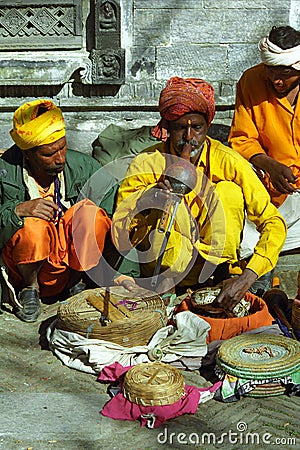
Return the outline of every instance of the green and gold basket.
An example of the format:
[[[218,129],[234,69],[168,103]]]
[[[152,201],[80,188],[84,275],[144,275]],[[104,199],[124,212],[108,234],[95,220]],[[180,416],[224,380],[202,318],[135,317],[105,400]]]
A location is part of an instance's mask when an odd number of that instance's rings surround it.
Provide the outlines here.
[[[245,395],[255,397],[278,395],[285,393],[285,387],[280,380],[290,376],[300,370],[300,342],[283,336],[263,334],[245,334],[234,337],[222,343],[218,351],[216,359],[217,366],[226,374],[232,375],[243,380],[251,380],[255,386],[255,389]]]

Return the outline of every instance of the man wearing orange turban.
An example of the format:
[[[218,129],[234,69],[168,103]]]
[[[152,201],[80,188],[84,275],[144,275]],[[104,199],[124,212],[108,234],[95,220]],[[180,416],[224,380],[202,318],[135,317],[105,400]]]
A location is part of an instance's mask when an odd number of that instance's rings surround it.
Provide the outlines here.
[[[172,77],[167,83],[166,88],[162,90],[159,102],[159,110],[162,118],[158,125],[153,129],[152,134],[159,139],[163,141],[167,140],[169,128],[169,121],[175,121],[184,115],[195,111],[203,114],[209,127],[214,117],[215,113],[214,91],[212,86],[201,79],[191,78],[185,79],[177,77]]]
[[[96,266],[101,258],[106,235],[110,228],[111,221],[107,214],[112,214],[116,182],[101,166],[97,161],[83,153],[67,150],[64,119],[61,111],[51,100],[37,100],[23,104],[15,111],[11,136],[16,144],[5,152],[0,160],[0,174],[1,196],[0,221],[1,225],[0,241],[1,257],[7,270],[2,274],[12,289],[10,300],[13,304],[15,314],[22,320],[28,322],[36,321],[41,311],[40,299],[57,296],[72,287],[74,294],[85,286],[78,283],[84,272]],[[101,169],[101,173],[96,183],[92,176]],[[89,190],[94,193],[92,199],[86,198]]]
[[[272,269],[275,265],[286,236],[285,224],[277,210],[270,202],[269,195],[245,159],[219,142],[208,137],[207,132],[215,113],[214,91],[211,85],[201,79],[172,77],[160,94],[159,107],[161,120],[153,130],[153,135],[162,141],[138,155],[131,164],[118,192],[117,208],[113,217],[112,231],[115,244],[121,251],[127,252],[134,246],[138,251],[143,279],[139,280],[141,284],[154,286],[160,293],[175,286],[178,293],[188,287],[195,289],[212,282],[216,284],[222,281],[222,289],[217,300],[223,307],[231,309],[239,302],[256,279]],[[246,210],[260,234],[259,240],[247,266],[239,277],[228,278],[228,266],[239,262],[239,249]]]

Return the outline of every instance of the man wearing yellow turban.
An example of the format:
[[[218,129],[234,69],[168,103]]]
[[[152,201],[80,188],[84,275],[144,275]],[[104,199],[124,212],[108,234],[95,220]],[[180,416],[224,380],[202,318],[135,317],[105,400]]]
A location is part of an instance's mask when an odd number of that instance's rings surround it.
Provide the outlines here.
[[[6,268],[6,282],[15,289],[9,301],[13,303],[15,315],[22,320],[28,322],[36,321],[41,311],[40,299],[47,297],[54,297],[73,287],[72,293],[84,288],[84,284],[78,284],[84,272],[96,266],[101,258],[106,235],[110,228],[111,221],[108,215],[112,213],[116,182],[101,166],[97,161],[83,153],[67,150],[64,119],[61,111],[51,100],[37,100],[23,104],[15,111],[11,136],[16,144],[6,151],[0,159],[0,176],[1,196],[0,219],[1,226],[0,239],[1,256]],[[101,175],[93,186],[85,183],[101,168]],[[93,198],[88,198],[88,190],[93,193]]]
[[[208,128],[214,117],[215,108],[213,87],[202,79],[172,77],[160,94],[159,109],[162,118],[153,131],[154,136],[162,141],[138,155],[131,164],[118,192],[117,208],[113,217],[112,231],[115,244],[124,253],[133,247],[138,249],[144,283],[150,282],[160,292],[175,285],[178,292],[180,287],[196,289],[204,285],[211,277],[216,285],[223,277],[222,289],[217,300],[223,307],[231,309],[239,302],[256,279],[271,270],[275,265],[286,236],[285,223],[275,207],[270,201],[269,195],[247,162],[236,152],[207,136]],[[254,252],[240,277],[228,278],[228,266],[239,261],[239,249],[243,227],[245,210],[259,232],[260,236]]]

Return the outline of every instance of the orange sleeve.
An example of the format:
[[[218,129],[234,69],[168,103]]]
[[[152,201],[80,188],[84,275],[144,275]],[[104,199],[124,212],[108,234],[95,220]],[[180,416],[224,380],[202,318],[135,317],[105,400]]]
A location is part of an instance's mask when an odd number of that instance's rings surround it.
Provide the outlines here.
[[[261,154],[265,152],[260,142],[259,131],[258,127],[256,125],[252,109],[251,100],[247,94],[247,89],[245,85],[243,77],[238,83],[237,88],[235,110],[228,141],[230,146],[241,154],[244,158],[248,160],[253,156],[257,154]]]
[[[245,159],[250,160],[252,156],[265,153],[270,157],[290,167],[293,165],[298,173],[300,165],[300,99],[298,99],[295,109],[293,109],[286,98],[278,98],[275,94],[271,84],[267,77],[262,63],[247,70],[242,76],[237,85],[236,102],[233,120],[228,140],[231,147],[242,155]]]

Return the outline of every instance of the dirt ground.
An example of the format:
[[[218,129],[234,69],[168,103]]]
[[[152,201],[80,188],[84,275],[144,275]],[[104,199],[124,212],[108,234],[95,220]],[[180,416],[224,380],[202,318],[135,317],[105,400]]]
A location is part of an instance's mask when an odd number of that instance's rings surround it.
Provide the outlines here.
[[[58,304],[43,305],[43,312],[38,322],[31,324],[23,323],[8,311],[4,311],[0,316],[0,350],[1,354],[0,377],[0,406],[1,410],[0,431],[0,449],[11,450],[40,450],[57,449],[61,450],[132,449],[194,448],[209,449],[268,449],[272,445],[282,448],[300,449],[299,419],[300,413],[300,398],[283,395],[275,397],[257,398],[245,397],[238,402],[227,404],[211,400],[198,406],[196,415],[185,415],[169,421],[159,429],[150,429],[140,426],[139,422],[115,421],[98,414],[102,407],[109,399],[106,386],[99,383],[94,376],[65,367],[48,349],[45,332],[50,323],[54,320]],[[200,375],[198,371],[183,373],[187,384],[203,387],[209,385]],[[250,437],[246,442],[246,432],[250,433]]]

